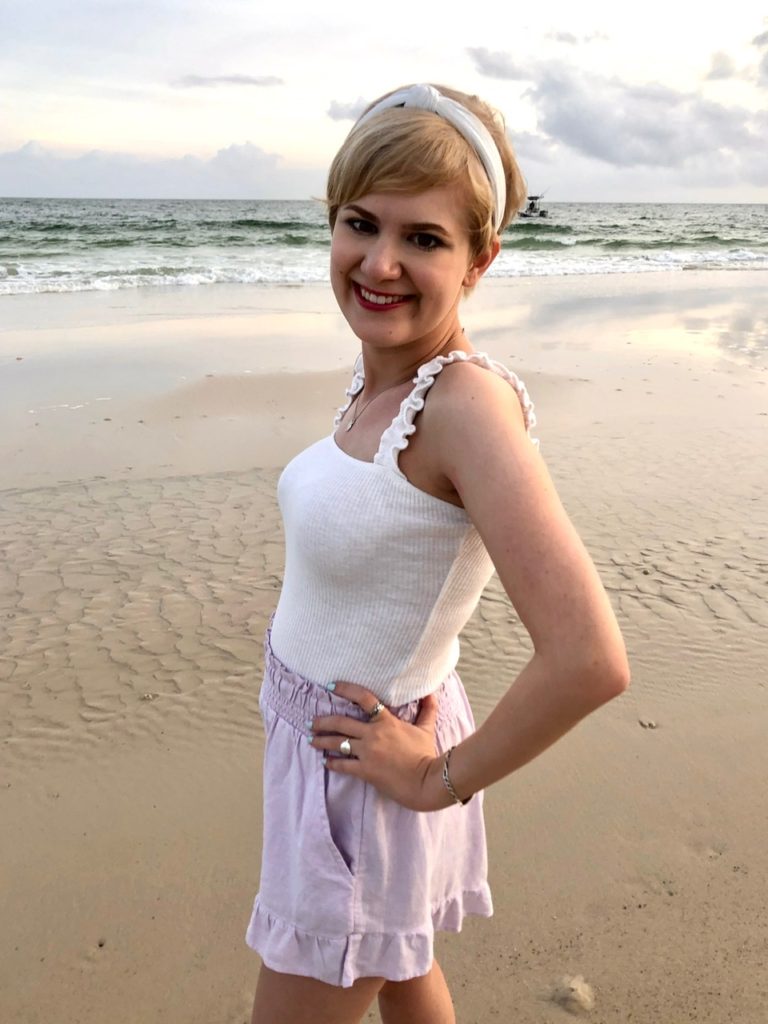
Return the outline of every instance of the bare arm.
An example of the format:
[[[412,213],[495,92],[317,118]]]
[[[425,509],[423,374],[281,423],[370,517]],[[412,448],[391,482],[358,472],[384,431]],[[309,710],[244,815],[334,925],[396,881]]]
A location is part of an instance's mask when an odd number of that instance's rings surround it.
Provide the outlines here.
[[[455,489],[481,535],[511,601],[534,642],[534,655],[480,728],[453,749],[450,778],[457,794],[463,798],[496,782],[534,758],[596,708],[626,689],[629,673],[623,642],[608,600],[590,558],[563,509],[542,459],[526,435],[520,404],[509,384],[484,369],[467,364],[443,372],[423,415],[422,437],[429,438],[428,461],[442,473],[446,490]],[[328,769],[361,777],[405,806],[424,812],[448,807],[453,801],[442,781],[443,758],[434,756],[434,732],[438,699],[433,693],[424,698],[418,719],[412,726],[387,713],[369,723],[343,716],[323,716],[313,720],[313,747],[338,753],[342,736],[354,742],[354,757],[329,760]],[[339,681],[335,690],[370,712],[378,698],[355,682]]]
[[[482,537],[504,587],[534,643],[534,655],[477,732],[455,747],[449,770],[455,790],[462,797],[484,788],[530,761],[600,705],[622,692],[630,682],[624,645],[612,610],[593,564],[561,505],[543,460],[526,435],[518,400],[508,383],[478,367],[462,366],[447,378],[432,411],[430,430],[443,472],[452,483]],[[440,760],[431,766],[425,783],[431,803],[445,799]]]

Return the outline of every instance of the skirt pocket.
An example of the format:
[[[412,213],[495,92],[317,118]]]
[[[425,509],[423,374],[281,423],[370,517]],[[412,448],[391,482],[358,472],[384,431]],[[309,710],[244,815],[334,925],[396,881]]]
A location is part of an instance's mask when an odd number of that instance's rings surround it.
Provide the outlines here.
[[[327,838],[333,853],[340,858],[342,863],[351,876],[355,875],[358,867],[363,829],[367,785],[360,779],[352,776],[332,771],[321,764],[321,770],[323,774],[322,791],[321,827]]]
[[[267,755],[264,766],[263,840],[260,900],[265,908],[288,921],[303,921],[307,931],[327,935],[345,934],[349,931],[354,878],[344,853],[353,861],[357,850],[347,822],[341,822],[337,827],[341,848],[334,841],[327,809],[324,775],[332,775],[330,805],[337,806],[334,782],[343,778],[323,767],[321,753],[308,745],[303,734],[269,708],[268,716],[275,715],[268,727]]]

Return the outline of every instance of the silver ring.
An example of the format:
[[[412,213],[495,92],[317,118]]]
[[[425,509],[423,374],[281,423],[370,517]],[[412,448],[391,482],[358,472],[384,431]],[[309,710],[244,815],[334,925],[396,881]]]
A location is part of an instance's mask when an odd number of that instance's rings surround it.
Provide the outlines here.
[[[371,721],[375,720],[381,713],[385,709],[385,705],[381,701],[377,701],[376,705],[374,707],[368,714],[368,720]]]
[[[351,746],[349,738],[344,738],[341,743],[339,749],[340,753],[348,757],[351,756]]]

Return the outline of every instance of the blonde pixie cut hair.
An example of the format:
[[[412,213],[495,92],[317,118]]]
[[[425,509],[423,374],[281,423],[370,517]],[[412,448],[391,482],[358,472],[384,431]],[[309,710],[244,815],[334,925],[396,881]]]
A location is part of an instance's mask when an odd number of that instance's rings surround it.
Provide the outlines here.
[[[371,192],[418,193],[432,188],[460,184],[466,192],[470,246],[473,258],[488,250],[495,236],[493,195],[487,175],[472,146],[454,126],[436,113],[413,107],[384,109],[359,127],[354,126],[332,162],[328,177],[326,199],[330,227],[334,228],[339,208]],[[477,97],[440,85],[433,85],[441,94],[461,104],[481,121],[491,135],[499,151],[506,179],[506,203],[499,232],[514,218],[526,198],[526,185],[507,136],[502,114]],[[369,105],[368,110],[393,93],[387,93]]]

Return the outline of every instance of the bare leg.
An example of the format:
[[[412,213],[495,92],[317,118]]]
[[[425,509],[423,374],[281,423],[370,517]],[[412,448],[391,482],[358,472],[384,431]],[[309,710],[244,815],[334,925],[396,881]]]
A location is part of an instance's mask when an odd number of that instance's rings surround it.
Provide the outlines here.
[[[457,1024],[451,996],[444,976],[438,962],[434,959],[432,967],[427,975],[400,982],[385,982],[381,988],[378,996],[379,1008],[383,1024]]]
[[[341,988],[310,978],[276,972],[262,965],[259,976],[255,997],[251,1024],[359,1024],[384,981],[381,977],[360,978],[351,987]],[[423,1024],[431,1024],[431,1018],[426,1018]]]

